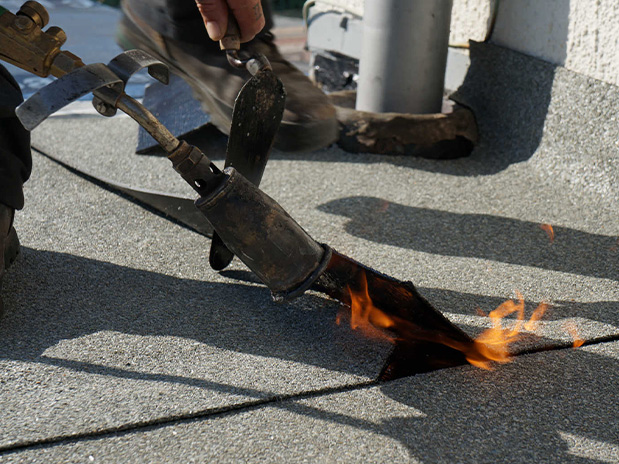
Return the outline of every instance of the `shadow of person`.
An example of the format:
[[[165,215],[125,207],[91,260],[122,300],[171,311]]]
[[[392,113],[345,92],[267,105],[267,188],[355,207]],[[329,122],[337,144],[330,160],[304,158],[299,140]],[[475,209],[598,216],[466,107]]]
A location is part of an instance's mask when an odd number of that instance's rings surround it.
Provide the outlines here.
[[[269,291],[263,286],[190,280],[56,252],[36,250],[24,247],[20,259],[5,278],[4,297],[7,313],[0,324],[0,358],[19,360],[39,360],[49,349],[69,340],[75,340],[102,332],[147,336],[179,337],[233,352],[289,361],[356,375],[375,377],[388,351],[388,346],[358,337],[350,331],[342,330],[335,323],[338,306],[336,302],[310,294],[286,304],[272,303]],[[89,349],[88,343],[76,341],[75,352]]]
[[[484,214],[464,214],[403,205],[377,198],[360,196],[338,199],[319,206],[320,211],[350,218],[344,229],[351,235],[376,242],[438,255],[478,258],[511,264],[527,266],[619,281],[619,237],[589,233],[561,226],[553,226],[554,236],[552,240],[539,223]]]
[[[411,456],[423,462],[495,463],[548,462],[575,463],[614,462],[619,451],[619,438],[617,434],[619,407],[617,390],[619,366],[617,359],[605,355],[603,345],[599,345],[603,349],[598,352],[579,350],[565,350],[526,356],[509,365],[504,365],[493,371],[483,371],[469,367],[453,369],[389,383],[381,387],[381,391],[387,396],[420,412],[416,417],[397,417],[387,420],[380,427],[385,434],[402,442],[409,448]]]

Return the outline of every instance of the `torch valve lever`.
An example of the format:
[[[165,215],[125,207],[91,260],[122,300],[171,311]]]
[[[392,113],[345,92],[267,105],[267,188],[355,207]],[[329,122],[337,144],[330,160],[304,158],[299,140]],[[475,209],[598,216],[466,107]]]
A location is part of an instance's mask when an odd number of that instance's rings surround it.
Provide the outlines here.
[[[30,0],[23,4],[19,11],[15,15],[0,6],[0,59],[8,62],[41,77],[52,75],[59,77],[83,65],[82,59],[71,53],[60,49],[67,39],[66,34],[60,27],[52,26],[45,32],[41,29],[46,26],[49,21],[49,15],[45,8],[38,2]]]
[[[239,26],[231,10],[228,10],[228,21],[225,35],[220,41],[220,49],[226,52],[227,59],[230,65],[236,68],[245,69],[252,75],[256,75],[260,71],[266,69],[272,70],[270,63],[264,54],[256,53],[252,54],[244,50],[240,49],[241,43]]]

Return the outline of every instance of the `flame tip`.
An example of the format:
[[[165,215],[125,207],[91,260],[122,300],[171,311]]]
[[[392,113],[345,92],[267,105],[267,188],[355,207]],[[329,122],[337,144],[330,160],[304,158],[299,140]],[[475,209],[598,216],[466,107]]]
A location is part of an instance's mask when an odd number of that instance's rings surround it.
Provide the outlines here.
[[[540,228],[546,232],[548,236],[551,243],[553,242],[555,237],[555,233],[552,225],[551,224],[543,223],[544,224],[540,224]]]

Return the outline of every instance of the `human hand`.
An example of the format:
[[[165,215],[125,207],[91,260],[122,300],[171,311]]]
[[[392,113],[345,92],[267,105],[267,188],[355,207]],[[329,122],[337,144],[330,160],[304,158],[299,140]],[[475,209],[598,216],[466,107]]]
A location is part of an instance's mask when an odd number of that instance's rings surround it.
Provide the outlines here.
[[[203,18],[207,32],[210,38],[215,41],[222,39],[225,34],[227,26],[229,12],[231,11],[237,21],[241,35],[241,42],[247,42],[254,38],[264,27],[265,21],[260,0],[196,0],[197,6]]]

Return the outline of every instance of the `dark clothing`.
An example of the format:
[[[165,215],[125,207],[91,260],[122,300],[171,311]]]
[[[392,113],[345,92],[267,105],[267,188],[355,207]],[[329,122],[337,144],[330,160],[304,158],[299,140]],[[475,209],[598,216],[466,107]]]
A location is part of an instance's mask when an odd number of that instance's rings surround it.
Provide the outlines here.
[[[149,25],[163,36],[190,43],[212,43],[218,50],[218,44],[209,39],[201,16],[194,0],[126,0],[125,4]],[[263,0],[262,5],[266,24],[263,31],[268,32],[273,26],[270,2]]]
[[[24,100],[18,84],[6,69],[0,64],[0,202],[14,209],[21,209],[24,205],[23,184],[30,176],[32,165],[30,146],[30,134],[22,125],[15,115],[15,108]]]

